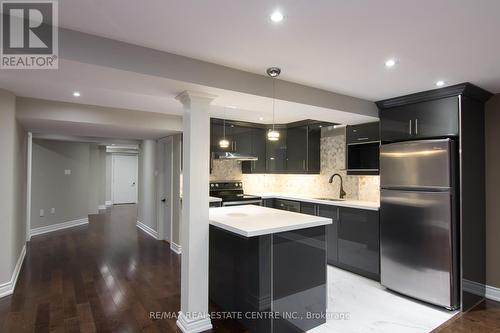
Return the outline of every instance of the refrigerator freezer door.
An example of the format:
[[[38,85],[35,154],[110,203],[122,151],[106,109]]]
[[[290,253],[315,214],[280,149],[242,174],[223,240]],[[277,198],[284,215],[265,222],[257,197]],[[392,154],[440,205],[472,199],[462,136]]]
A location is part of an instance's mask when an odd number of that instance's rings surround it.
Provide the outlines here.
[[[435,192],[391,190],[382,190],[380,211],[381,221],[380,231],[381,241],[381,283],[388,288],[406,295],[431,303],[449,308],[455,308],[457,302],[456,289],[454,285],[454,264],[452,242],[453,233],[452,226],[452,197],[449,192]]]
[[[434,188],[434,190],[445,189],[453,186],[452,181],[452,165],[451,165],[453,150],[452,146],[453,142],[449,139],[443,139],[439,140],[429,140],[402,142],[382,145],[380,153],[380,162],[381,188]]]

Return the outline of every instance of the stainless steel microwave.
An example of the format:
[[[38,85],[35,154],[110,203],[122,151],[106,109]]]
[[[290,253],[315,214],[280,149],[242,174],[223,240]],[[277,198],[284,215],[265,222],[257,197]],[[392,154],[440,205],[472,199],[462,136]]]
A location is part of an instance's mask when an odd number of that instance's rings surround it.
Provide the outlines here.
[[[380,141],[372,141],[374,142],[352,143],[347,145],[347,170],[348,174],[358,174],[375,175],[379,174],[379,163]]]

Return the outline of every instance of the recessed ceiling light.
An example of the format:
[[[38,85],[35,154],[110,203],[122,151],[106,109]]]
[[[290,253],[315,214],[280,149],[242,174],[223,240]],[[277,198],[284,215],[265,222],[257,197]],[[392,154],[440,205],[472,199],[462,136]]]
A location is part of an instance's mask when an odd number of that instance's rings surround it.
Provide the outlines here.
[[[232,105],[228,105],[226,106],[227,108],[236,109],[236,106]]]
[[[388,68],[393,68],[398,62],[398,60],[394,58],[392,58],[385,61],[385,67]]]
[[[437,80],[435,84],[437,87],[441,87],[445,85],[446,83],[446,82],[442,80],[438,80],[438,82]]]
[[[259,117],[259,120],[262,121],[264,120],[264,117]]]
[[[76,91],[74,93],[73,91],[73,96],[76,97],[80,97],[81,96],[80,92]]]
[[[279,10],[275,11],[270,15],[270,19],[274,22],[277,23],[281,22],[284,18],[284,16]]]

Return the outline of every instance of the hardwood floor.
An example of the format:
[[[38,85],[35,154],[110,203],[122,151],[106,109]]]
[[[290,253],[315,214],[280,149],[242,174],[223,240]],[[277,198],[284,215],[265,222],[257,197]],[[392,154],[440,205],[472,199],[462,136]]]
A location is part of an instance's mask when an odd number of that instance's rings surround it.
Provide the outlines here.
[[[167,243],[154,240],[135,227],[136,206],[116,206],[105,214],[91,216],[88,227],[79,227],[35,237],[30,243],[14,295],[0,299],[0,332],[177,332],[175,319],[150,320],[149,313],[157,311],[178,312],[180,307],[180,257],[171,251]]]
[[[180,257],[170,250],[168,243],[157,241],[136,228],[136,207],[132,205],[114,207],[103,214],[91,216],[89,225],[34,237],[28,247],[26,256],[14,295],[0,299],[0,333],[38,332],[178,332],[175,318],[150,319],[150,312],[177,313],[180,308]],[[500,304],[488,301],[473,310],[449,321],[435,331],[444,333],[459,332],[491,332],[500,333]],[[214,318],[212,333],[246,333],[247,331],[236,322]],[[218,310],[212,304],[210,311]]]
[[[495,302],[488,300],[486,300],[471,310],[454,317],[432,332],[435,333],[500,333],[500,303]]]

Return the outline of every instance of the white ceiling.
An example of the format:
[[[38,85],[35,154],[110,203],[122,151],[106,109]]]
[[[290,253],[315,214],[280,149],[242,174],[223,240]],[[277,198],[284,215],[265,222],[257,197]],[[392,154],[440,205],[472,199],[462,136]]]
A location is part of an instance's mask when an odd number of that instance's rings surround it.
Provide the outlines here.
[[[432,89],[435,81],[444,80],[449,84],[469,81],[495,93],[500,92],[500,44],[498,40],[500,33],[500,0],[377,0],[363,0],[267,1],[261,0],[245,1],[225,0],[185,1],[163,0],[133,1],[127,0],[65,0],[59,2],[60,24],[69,28],[220,64],[261,74],[271,65],[279,65],[283,70],[282,79],[374,101],[413,92]],[[268,16],[275,8],[281,8],[286,17],[279,26],[270,22]],[[397,68],[390,70],[384,69],[384,61],[391,56],[401,60]]]
[[[182,115],[182,106],[174,97],[185,90],[201,91],[218,96],[215,100],[211,109],[211,116],[236,120],[263,123],[272,123],[272,99],[268,98],[177,81],[99,66],[64,60],[60,60],[59,70],[36,70],[4,71],[0,77],[0,87],[11,91],[20,96],[111,107],[178,115]],[[375,121],[376,118],[345,112],[285,101],[277,100],[275,109],[276,123],[287,123],[307,119],[312,119],[347,124],[354,124]],[[128,138],[146,137],[127,128]],[[73,91],[81,91],[81,96],[77,98],[73,97]],[[103,136],[103,131],[97,128],[98,132],[91,134],[95,136]],[[157,136],[155,131],[150,135]],[[44,131],[48,130],[43,126]]]

